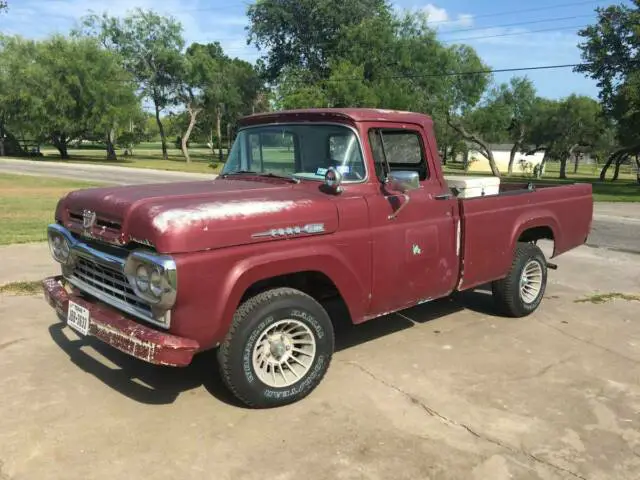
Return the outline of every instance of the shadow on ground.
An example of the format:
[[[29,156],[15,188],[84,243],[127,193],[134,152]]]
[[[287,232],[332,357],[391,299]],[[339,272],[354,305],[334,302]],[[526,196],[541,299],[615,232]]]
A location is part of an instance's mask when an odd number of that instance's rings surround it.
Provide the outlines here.
[[[241,405],[227,389],[219,375],[215,351],[204,352],[197,355],[189,367],[177,368],[152,365],[129,356],[92,337],[80,338],[60,321],[48,327],[51,337],[77,367],[99,379],[106,385],[135,401],[146,404],[172,404],[180,394],[203,386],[212,396],[229,405],[241,407]],[[482,287],[474,291],[463,293],[372,320],[359,325],[352,325],[345,314],[337,306],[328,306],[332,318],[336,319],[336,351],[346,350],[410,328],[416,328],[433,320],[467,309],[494,316],[494,312],[490,289]]]

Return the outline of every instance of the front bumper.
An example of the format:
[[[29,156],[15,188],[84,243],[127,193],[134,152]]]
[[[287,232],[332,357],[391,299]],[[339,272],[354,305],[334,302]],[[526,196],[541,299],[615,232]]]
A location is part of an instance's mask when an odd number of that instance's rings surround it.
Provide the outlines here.
[[[199,345],[196,341],[162,332],[149,327],[130,319],[111,307],[95,301],[89,301],[80,295],[78,290],[66,283],[61,275],[47,278],[42,281],[45,299],[66,321],[69,299],[89,310],[90,318],[89,335],[93,336],[121,351],[141,360],[154,364],[174,366],[186,366],[190,364],[194,355],[199,349]]]

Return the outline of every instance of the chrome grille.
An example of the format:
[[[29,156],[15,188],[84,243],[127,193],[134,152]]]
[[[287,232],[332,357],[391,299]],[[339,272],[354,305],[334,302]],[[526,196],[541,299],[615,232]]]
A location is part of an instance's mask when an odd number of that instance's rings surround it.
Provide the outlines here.
[[[128,306],[144,317],[152,317],[151,308],[138,297],[136,295],[124,274],[120,271],[99,264],[94,261],[84,257],[78,257],[74,269],[70,278],[71,282],[76,279],[95,290],[98,290],[102,295],[114,300],[119,304],[124,304]],[[93,294],[89,289],[85,289],[89,294]],[[82,290],[83,285],[76,285]]]

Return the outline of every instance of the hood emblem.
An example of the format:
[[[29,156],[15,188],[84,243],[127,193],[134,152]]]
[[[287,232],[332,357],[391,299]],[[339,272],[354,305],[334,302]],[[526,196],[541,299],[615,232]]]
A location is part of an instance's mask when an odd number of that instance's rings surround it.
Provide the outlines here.
[[[309,224],[302,226],[292,226],[284,228],[273,229],[263,232],[256,233],[252,235],[253,238],[268,237],[274,238],[299,235],[304,234],[317,234],[325,231],[325,225],[321,223],[314,224]]]
[[[96,213],[90,210],[84,209],[82,215],[83,223],[83,227],[86,231],[87,230],[91,229],[95,224],[96,220]]]

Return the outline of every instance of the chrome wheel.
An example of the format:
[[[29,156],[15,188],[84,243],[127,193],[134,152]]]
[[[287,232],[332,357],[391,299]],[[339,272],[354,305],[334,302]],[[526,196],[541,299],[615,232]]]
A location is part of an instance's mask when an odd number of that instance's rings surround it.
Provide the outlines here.
[[[289,319],[279,321],[273,324],[262,333],[253,350],[252,361],[254,370],[259,379],[268,386],[275,388],[282,388],[290,386],[302,378],[309,372],[316,355],[316,343],[314,335],[307,325],[298,320]]]
[[[523,302],[529,304],[535,302],[541,292],[543,279],[543,269],[541,264],[536,260],[531,260],[524,267],[520,280],[520,295]]]

